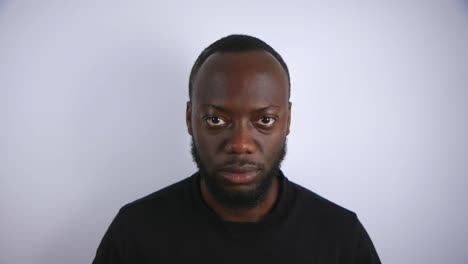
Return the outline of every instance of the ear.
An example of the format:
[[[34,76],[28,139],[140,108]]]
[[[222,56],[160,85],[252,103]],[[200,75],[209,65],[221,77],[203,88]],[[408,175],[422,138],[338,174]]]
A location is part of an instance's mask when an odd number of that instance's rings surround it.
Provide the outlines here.
[[[192,106],[191,101],[189,101],[187,102],[186,113],[186,123],[188,131],[188,132],[192,137],[192,125],[191,120],[192,110]]]
[[[289,135],[290,131],[291,117],[291,110],[292,104],[293,103],[289,102],[288,111],[288,116],[287,127],[287,131],[286,135]]]

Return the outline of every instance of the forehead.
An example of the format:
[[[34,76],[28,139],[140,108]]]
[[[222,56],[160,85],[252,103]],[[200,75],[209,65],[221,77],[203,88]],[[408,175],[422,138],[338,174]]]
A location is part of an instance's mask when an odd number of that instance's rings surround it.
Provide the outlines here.
[[[193,103],[198,104],[214,103],[223,105],[236,104],[250,105],[255,104],[288,104],[288,81],[286,73],[279,62],[269,53],[265,51],[250,51],[248,52],[218,52],[213,54],[203,63],[194,79],[193,86]]]

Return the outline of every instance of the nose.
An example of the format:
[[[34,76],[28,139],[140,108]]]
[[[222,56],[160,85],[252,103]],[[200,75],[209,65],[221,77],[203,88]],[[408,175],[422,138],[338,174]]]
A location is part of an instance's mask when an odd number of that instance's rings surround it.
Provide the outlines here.
[[[226,153],[231,154],[253,154],[256,150],[256,144],[252,137],[252,128],[247,124],[237,124],[232,127],[226,143],[225,148]]]

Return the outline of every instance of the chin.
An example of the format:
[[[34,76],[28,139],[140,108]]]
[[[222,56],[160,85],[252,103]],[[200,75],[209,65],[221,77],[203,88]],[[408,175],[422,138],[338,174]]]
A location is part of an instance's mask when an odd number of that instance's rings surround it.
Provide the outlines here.
[[[274,177],[273,175],[257,174],[255,181],[243,184],[234,184],[226,180],[223,176],[215,174],[216,175],[205,175],[205,182],[209,191],[215,198],[217,200],[227,208],[236,209],[242,209],[253,208],[263,201],[271,187]]]
[[[231,184],[223,184],[220,186],[218,186],[218,188],[224,190],[224,192],[228,193],[241,195],[243,194],[248,195],[257,192],[259,188],[259,184],[257,183],[250,183],[248,184],[233,185]]]

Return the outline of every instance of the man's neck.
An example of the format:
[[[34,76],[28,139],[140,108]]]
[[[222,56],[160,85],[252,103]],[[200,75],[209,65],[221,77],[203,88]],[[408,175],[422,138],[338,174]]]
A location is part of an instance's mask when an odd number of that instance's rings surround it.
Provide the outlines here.
[[[253,208],[243,209],[232,209],[224,207],[209,191],[206,186],[205,180],[201,176],[200,183],[200,188],[202,197],[205,202],[219,217],[225,221],[234,222],[256,222],[262,219],[266,215],[268,214],[275,204],[279,194],[280,183],[278,177],[275,177],[265,197],[258,205]]]

